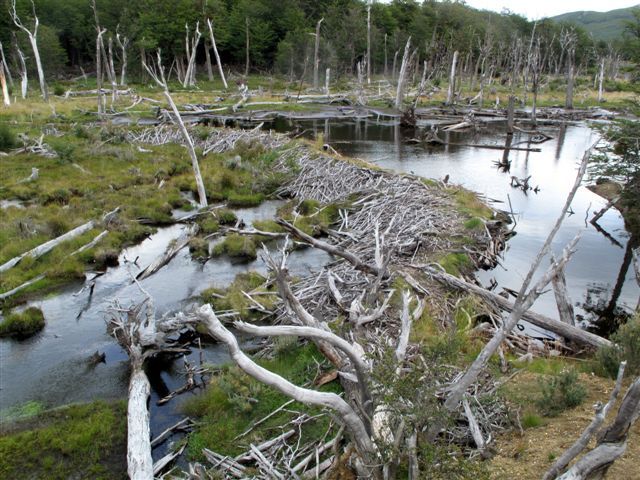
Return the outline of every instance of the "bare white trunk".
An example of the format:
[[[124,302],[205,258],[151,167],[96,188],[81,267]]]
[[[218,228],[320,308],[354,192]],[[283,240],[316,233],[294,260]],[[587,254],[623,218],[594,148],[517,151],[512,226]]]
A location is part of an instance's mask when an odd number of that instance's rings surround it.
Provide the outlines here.
[[[325,93],[328,99],[329,97],[330,99],[330,77],[331,69],[329,68],[326,69],[325,78]]]
[[[150,393],[150,384],[141,364],[134,368],[130,378],[129,387],[129,396],[127,412],[127,469],[130,480],[150,480],[154,479],[153,470],[153,462],[151,453],[150,432],[150,416],[147,404]]]
[[[574,310],[568,292],[564,270],[560,270],[556,276],[552,280],[552,284],[559,314],[559,318],[563,322],[571,325],[575,325],[575,319]]]
[[[447,98],[447,102],[446,100],[447,105],[452,105],[455,92],[455,83],[457,62],[459,54],[460,53],[456,50],[453,55],[450,73],[448,89]]]
[[[192,86],[195,82],[195,63],[197,48],[201,37],[201,33],[199,30],[199,22],[197,22],[196,27],[191,45],[189,45],[188,30],[187,31],[187,52],[189,56],[188,64],[183,83],[183,87]]]
[[[225,89],[229,88],[228,87],[227,83],[221,63],[219,55],[216,44],[212,26],[212,23],[210,19],[207,19],[207,22],[210,34],[211,42],[215,57],[219,72],[221,78]]]
[[[126,85],[126,79],[127,57],[127,48],[130,40],[126,37],[121,37],[119,33],[116,34],[116,39],[121,50],[121,70],[120,85],[122,86]]]
[[[33,8],[34,24],[33,32],[25,27],[20,20],[16,12],[16,0],[12,0],[9,12],[14,24],[20,29],[26,33],[28,37],[33,50],[40,86],[42,96],[45,101],[48,101],[48,93],[37,43],[37,35],[39,24],[39,20],[35,11],[35,4],[32,3]]]
[[[183,121],[178,109],[169,92],[165,77],[161,59],[160,52],[157,53],[157,68],[158,72],[154,72],[144,63],[143,65],[146,71],[163,90],[164,96],[170,106],[175,118],[175,120],[178,124],[191,158],[194,175],[196,182],[198,193],[199,206],[203,208],[207,206],[207,202],[206,193],[199,166],[199,164],[192,139]]]
[[[22,99],[26,99],[28,88],[28,80],[27,69],[24,55],[22,51],[17,47],[18,60],[19,59],[21,70],[20,69],[21,83],[21,93]]]
[[[4,62],[0,59],[0,86],[2,90],[3,96],[3,102],[5,106],[10,106],[11,103],[8,91],[6,79],[5,77]]]
[[[213,81],[213,73],[210,54],[210,47],[209,42],[205,39],[204,45],[205,47],[205,55],[207,71],[208,81],[211,82]]]
[[[404,97],[404,91],[406,80],[407,72],[409,61],[411,41],[411,37],[409,37],[405,46],[402,62],[398,78],[395,104],[395,108],[399,110],[402,108],[402,104]]]
[[[276,374],[258,365],[242,352],[234,335],[226,329],[218,319],[210,305],[203,305],[198,311],[197,315],[202,324],[207,328],[208,333],[219,341],[227,345],[231,358],[243,371],[257,380],[304,404],[321,406],[329,408],[337,414],[349,431],[358,451],[366,465],[371,465],[372,460],[376,457],[376,448],[369,435],[362,420],[350,405],[339,396],[333,393],[316,391],[298,387]]]
[[[604,57],[601,61],[599,76],[598,87],[598,102],[602,102],[603,100],[603,89],[604,71],[605,61]]]
[[[13,87],[13,79],[6,60],[4,52],[2,43],[0,41],[0,60],[4,66],[4,68],[9,85]]]
[[[315,34],[314,58],[314,62],[313,85],[314,89],[317,89],[319,86],[319,65],[320,61],[319,57],[320,35],[320,30],[321,24],[325,18],[322,18],[317,22]]]
[[[366,60],[367,66],[366,64],[367,70],[367,84],[371,84],[371,0],[369,0],[367,8],[367,55]]]

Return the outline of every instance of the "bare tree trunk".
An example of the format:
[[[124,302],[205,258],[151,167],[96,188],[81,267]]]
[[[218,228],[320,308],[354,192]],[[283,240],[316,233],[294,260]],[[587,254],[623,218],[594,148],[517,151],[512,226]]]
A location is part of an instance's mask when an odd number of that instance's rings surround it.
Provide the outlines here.
[[[575,326],[575,318],[573,306],[570,299],[567,288],[565,274],[562,268],[552,280],[553,289],[556,300],[560,320],[565,323]]]
[[[197,49],[201,36],[199,29],[199,22],[197,22],[192,42],[189,46],[188,28],[187,31],[187,52],[189,56],[188,61],[187,69],[184,76],[183,87],[192,86],[195,82],[195,62]]]
[[[321,18],[316,25],[315,37],[314,56],[314,62],[313,85],[313,89],[318,89],[319,85],[319,77],[318,79],[319,71],[319,65],[320,61],[319,57],[320,35],[320,30],[321,24],[325,18]]]
[[[598,102],[602,102],[603,100],[603,89],[604,71],[605,61],[604,57],[601,61],[599,76],[598,85]]]
[[[349,432],[365,465],[373,465],[376,454],[376,448],[369,435],[362,420],[349,404],[336,394],[305,389],[294,385],[285,379],[256,364],[240,350],[235,336],[222,325],[209,304],[201,307],[197,312],[197,316],[210,334],[219,341],[227,345],[232,359],[243,371],[260,382],[275,388],[284,394],[304,404],[316,405],[330,408],[339,416]]]
[[[16,48],[21,69],[20,71],[21,81],[21,93],[22,99],[25,99],[27,95],[28,85],[28,80],[27,69],[24,55],[16,43]]]
[[[205,53],[207,72],[208,77],[208,81],[211,82],[213,81],[213,73],[210,54],[210,48],[209,41],[205,40],[204,44],[205,48]]]
[[[245,73],[245,77],[248,77],[250,68],[250,47],[249,24],[249,19],[247,16],[245,19],[245,36],[246,52]]]
[[[399,110],[402,108],[402,104],[404,97],[404,92],[406,80],[408,65],[410,61],[409,56],[410,58],[411,37],[409,37],[405,46],[402,62],[398,78],[397,91],[396,93],[395,108]]]
[[[326,69],[325,78],[325,93],[328,99],[329,97],[330,99],[330,79],[331,69],[329,68]]]
[[[396,73],[397,59],[399,52],[399,50],[396,50],[393,61],[392,70],[392,81],[395,81],[396,79]]]
[[[4,62],[0,59],[0,86],[2,90],[3,96],[3,102],[5,106],[10,106],[11,103],[8,91],[7,84],[5,76]]]
[[[387,33],[385,33],[384,40],[384,76],[386,80],[388,76],[388,62],[387,41]]]
[[[507,121],[507,135],[513,135],[514,127],[514,107],[515,99],[514,95],[510,95],[508,98]]]
[[[39,20],[35,11],[35,5],[32,0],[33,13],[34,19],[34,28],[32,32],[25,27],[20,20],[16,12],[16,0],[12,0],[10,8],[10,15],[15,25],[27,34],[34,53],[34,57],[38,74],[41,92],[42,96],[45,101],[48,101],[48,93],[45,79],[40,56],[37,44],[37,33],[39,25]]]
[[[132,360],[132,371],[129,384],[129,397],[127,409],[127,471],[130,479],[145,480],[150,480],[154,479],[153,470],[153,464],[150,441],[150,415],[147,405],[150,394],[150,384],[146,374],[143,369],[141,358],[136,361]]]
[[[190,135],[185,126],[178,109],[169,92],[165,77],[161,59],[160,52],[157,53],[157,72],[155,72],[144,63],[144,68],[156,83],[163,89],[163,93],[172,110],[183,136],[191,158],[193,170],[198,192],[198,199],[200,207],[203,208],[207,206],[207,201],[205,189],[200,170],[198,161],[193,142]]]
[[[367,53],[366,60],[367,66],[366,64],[367,72],[367,84],[371,84],[371,0],[369,0],[367,7]]]
[[[117,77],[115,71],[113,57],[113,39],[110,35],[108,42],[108,63],[109,77],[111,85],[112,91],[112,107],[117,98]]]
[[[450,74],[448,90],[447,97],[447,102],[446,100],[447,105],[451,105],[453,102],[455,92],[455,88],[456,68],[459,52],[456,50],[453,55]]]
[[[126,79],[127,57],[127,48],[130,40],[126,37],[121,37],[119,33],[116,33],[116,39],[118,44],[121,50],[121,72],[120,85],[122,86],[126,85]]]
[[[6,77],[10,86],[13,87],[13,79],[6,60],[4,52],[2,43],[0,41],[0,60],[4,66],[5,74],[6,72]]]
[[[210,19],[207,19],[207,22],[210,34],[211,42],[219,72],[221,78],[225,89],[229,88],[228,87],[227,83],[221,63],[219,55],[217,48],[213,31],[212,23]]]
[[[98,110],[98,114],[104,113],[104,100],[103,98],[104,94],[102,90],[102,55],[101,51],[102,43],[102,37],[106,30],[107,29],[101,29],[97,23],[96,28],[97,28],[96,49],[96,74],[97,92]]]

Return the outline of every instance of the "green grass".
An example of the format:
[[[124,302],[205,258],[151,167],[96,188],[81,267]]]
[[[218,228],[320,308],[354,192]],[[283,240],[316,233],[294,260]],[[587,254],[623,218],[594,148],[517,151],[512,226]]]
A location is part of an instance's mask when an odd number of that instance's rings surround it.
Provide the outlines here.
[[[277,300],[276,290],[273,285],[266,286],[267,279],[258,273],[252,271],[244,273],[238,274],[230,285],[223,289],[214,287],[209,288],[203,291],[200,295],[204,303],[211,303],[215,311],[226,311],[231,310],[237,312],[243,320],[254,321],[264,316],[264,314],[252,308],[255,304],[248,299],[242,292],[256,292],[261,294],[253,297],[263,308],[268,310],[272,308]]]
[[[493,211],[484,203],[480,199],[474,192],[459,188],[461,189],[455,189],[453,193],[457,206],[458,211],[470,217],[478,217],[478,219],[491,219],[493,215]]]
[[[219,243],[215,245],[212,251],[212,256],[218,256],[227,255],[233,258],[249,261],[257,259],[257,247],[255,242],[251,236],[235,234],[229,234]]]
[[[205,392],[187,401],[183,408],[185,413],[200,420],[196,429],[188,438],[188,448],[190,459],[202,460],[202,448],[210,448],[222,454],[237,455],[248,448],[249,443],[257,444],[281,432],[279,427],[292,419],[294,414],[283,412],[275,415],[246,435],[238,440],[233,439],[255,422],[272,412],[289,399],[274,389],[258,382],[249,377],[236,367],[228,366],[219,376],[215,377]],[[316,374],[316,361],[322,363],[324,358],[312,344],[301,346],[296,343],[286,342],[284,348],[279,348],[273,359],[258,361],[262,366],[281,375],[297,385],[302,385],[312,380]],[[331,418],[327,415],[304,425],[302,429],[303,443],[320,438],[326,431]],[[293,410],[303,411],[312,415],[320,412],[319,408],[311,407],[294,402],[289,408]],[[339,391],[339,385],[334,382],[319,388],[324,391]]]
[[[463,253],[451,253],[442,257],[438,262],[445,270],[448,273],[452,275],[459,276],[463,272],[468,270],[472,268],[473,264],[471,260],[467,254]]]
[[[3,434],[0,438],[0,478],[10,479],[27,478],[65,479],[74,478],[109,479],[126,478],[126,402],[122,401],[111,403],[98,401],[90,404],[75,405],[44,412],[30,418],[3,425]]]
[[[9,336],[20,339],[30,337],[43,329],[45,325],[45,319],[42,311],[38,308],[34,307],[30,307],[22,312],[8,314],[0,325],[0,337]]]
[[[544,424],[544,420],[539,415],[532,413],[527,413],[522,417],[521,424],[524,429],[535,428],[540,426]]]

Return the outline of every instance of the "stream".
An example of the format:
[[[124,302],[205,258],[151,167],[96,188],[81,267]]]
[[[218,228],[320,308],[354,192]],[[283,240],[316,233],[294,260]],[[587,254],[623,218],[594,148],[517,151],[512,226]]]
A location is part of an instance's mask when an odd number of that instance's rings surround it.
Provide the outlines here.
[[[499,172],[493,163],[501,159],[502,151],[460,146],[424,146],[405,142],[416,134],[390,122],[362,121],[289,121],[281,119],[266,126],[281,131],[301,130],[308,136],[324,135],[324,140],[341,153],[361,158],[388,169],[441,179],[449,174],[451,183],[461,184],[491,200],[496,208],[510,211],[508,196],[517,219],[516,236],[509,241],[500,266],[490,271],[480,271],[477,276],[486,287],[494,278],[499,286],[517,289],[555,220],[575,177],[576,167],[584,151],[596,138],[597,133],[584,124],[544,127],[553,139],[540,145],[541,153],[511,151],[511,173]],[[47,324],[41,333],[26,341],[0,340],[0,411],[27,401],[41,401],[48,407],[103,398],[126,398],[129,376],[127,355],[106,332],[105,313],[115,298],[124,306],[142,299],[140,291],[131,282],[131,276],[165,251],[168,243],[179,235],[185,226],[178,224],[158,229],[154,235],[121,253],[120,264],[95,279],[95,290],[92,296],[79,283],[71,285],[56,294],[30,303],[43,309]],[[557,253],[580,230],[584,230],[577,251],[567,269],[567,282],[571,298],[584,326],[592,323],[591,307],[631,310],[635,308],[640,292],[629,264],[630,240],[620,213],[612,208],[599,222],[609,238],[585,221],[585,213],[601,209],[606,201],[581,186],[572,205],[574,213],[566,219],[552,246]],[[254,270],[265,273],[267,268],[260,259],[247,263],[235,263],[226,258],[213,258],[204,264],[192,260],[187,249],[183,249],[168,265],[141,283],[153,297],[158,315],[189,308],[201,291],[212,286],[226,287],[238,273]],[[182,417],[178,407],[191,393],[177,397],[159,408],[155,401],[184,384],[181,361],[169,363],[154,362],[150,367],[152,435],[156,435]],[[291,274],[301,276],[320,269],[330,258],[323,251],[303,249],[291,253],[289,267]],[[440,135],[447,141],[465,143],[504,144],[504,126],[492,125],[476,133],[462,132]],[[256,208],[235,210],[248,226],[253,220],[272,218],[281,201],[268,201]],[[204,360],[217,366],[227,360],[226,349],[210,344],[203,346]],[[548,291],[533,305],[536,312],[556,316],[554,294]],[[510,186],[510,175],[522,178],[531,175],[531,184],[540,186],[541,191],[524,193]],[[106,353],[106,362],[89,367],[88,358],[97,351]],[[155,460],[166,453],[169,441],[154,450]],[[190,356],[197,364],[200,352],[195,348]],[[515,134],[514,143],[526,140],[527,135]],[[604,331],[611,326],[599,326]]]

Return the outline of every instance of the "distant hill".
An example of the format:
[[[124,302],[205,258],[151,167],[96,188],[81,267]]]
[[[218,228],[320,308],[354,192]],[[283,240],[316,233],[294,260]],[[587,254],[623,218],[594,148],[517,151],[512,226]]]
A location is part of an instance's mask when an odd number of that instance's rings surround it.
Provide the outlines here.
[[[633,19],[631,9],[640,7],[640,3],[634,7],[613,10],[606,12],[582,11],[565,13],[551,18],[553,20],[560,22],[572,22],[582,27],[593,35],[596,40],[610,41],[621,37],[624,30],[624,21]]]

